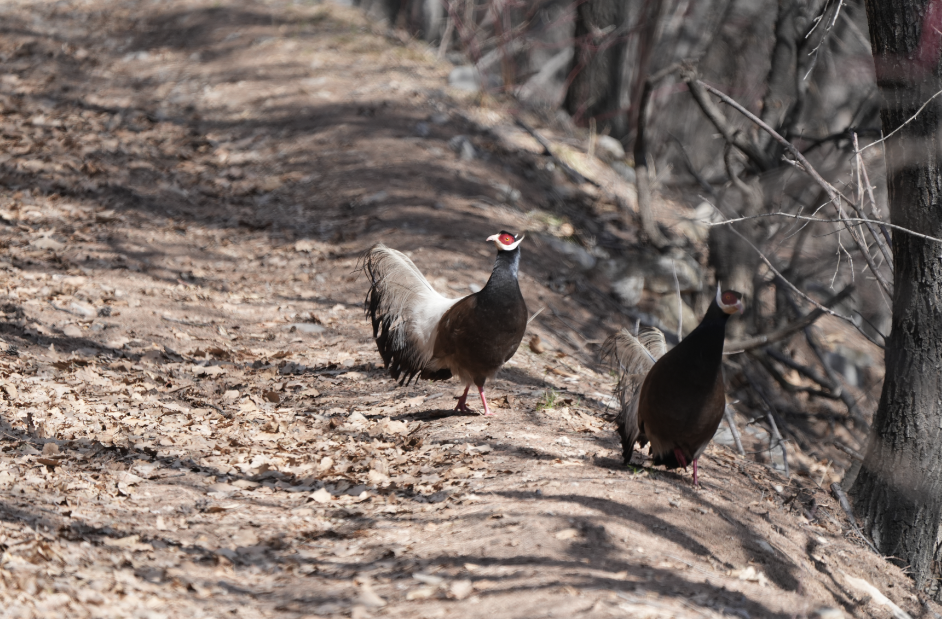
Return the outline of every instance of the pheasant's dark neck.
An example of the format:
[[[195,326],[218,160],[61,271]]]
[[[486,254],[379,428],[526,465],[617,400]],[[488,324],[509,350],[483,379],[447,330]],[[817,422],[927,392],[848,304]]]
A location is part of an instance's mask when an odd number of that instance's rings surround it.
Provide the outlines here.
[[[519,291],[518,280],[518,275],[520,256],[520,251],[518,247],[510,251],[499,251],[490,277],[484,288],[480,291],[479,295],[488,296],[502,292],[506,293],[507,289]]]
[[[699,325],[677,346],[689,347],[710,354],[716,355],[717,364],[720,365],[725,336],[725,328],[730,315],[724,312],[714,301]]]

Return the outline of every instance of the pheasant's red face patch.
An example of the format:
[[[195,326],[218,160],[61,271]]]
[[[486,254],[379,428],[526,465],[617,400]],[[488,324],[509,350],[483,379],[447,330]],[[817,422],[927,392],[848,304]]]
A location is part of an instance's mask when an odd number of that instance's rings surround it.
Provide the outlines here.
[[[512,235],[506,233],[501,235],[497,238],[499,242],[504,245],[509,245],[513,244],[516,240]]]

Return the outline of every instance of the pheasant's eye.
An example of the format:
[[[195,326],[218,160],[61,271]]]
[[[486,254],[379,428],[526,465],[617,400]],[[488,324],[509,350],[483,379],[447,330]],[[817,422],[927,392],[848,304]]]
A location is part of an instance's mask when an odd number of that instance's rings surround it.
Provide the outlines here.
[[[498,237],[499,242],[504,245],[509,245],[513,244],[516,240],[512,235],[505,233]]]
[[[737,303],[738,299],[735,293],[730,291],[728,291],[723,293],[721,298],[723,305],[729,306],[733,305]]]

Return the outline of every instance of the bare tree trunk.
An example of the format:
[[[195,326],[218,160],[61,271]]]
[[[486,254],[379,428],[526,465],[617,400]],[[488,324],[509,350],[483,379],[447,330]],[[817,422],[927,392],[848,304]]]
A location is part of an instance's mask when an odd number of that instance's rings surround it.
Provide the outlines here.
[[[563,106],[578,124],[587,124],[590,118],[596,118],[599,127],[609,126],[615,136],[622,136],[626,130],[624,116],[620,114],[626,44],[627,3],[622,0],[587,0],[577,5],[575,33],[576,49],[570,70],[570,82]]]
[[[939,244],[898,232],[893,235],[894,279],[892,331],[885,350],[886,375],[881,399],[872,427],[865,460],[851,490],[857,514],[878,548],[901,565],[908,565],[918,586],[940,600],[940,523],[942,519],[942,263]],[[885,141],[889,206],[892,223],[927,235],[942,236],[942,161],[939,150],[942,115],[935,100],[908,124],[902,125],[935,93],[942,89],[940,74],[942,0],[867,0],[866,4],[878,85],[882,96],[881,117],[884,135],[900,129]]]

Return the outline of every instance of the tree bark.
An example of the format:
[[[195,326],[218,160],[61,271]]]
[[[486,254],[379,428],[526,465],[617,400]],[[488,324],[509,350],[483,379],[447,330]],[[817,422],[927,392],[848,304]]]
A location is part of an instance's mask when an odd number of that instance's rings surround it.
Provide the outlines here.
[[[625,133],[625,118],[620,114],[626,44],[627,3],[622,0],[587,0],[578,5],[576,10],[575,41],[576,49],[570,70],[571,80],[564,102],[565,108],[577,123],[586,124],[590,118],[597,118],[599,128],[609,124],[615,137],[619,137]]]
[[[858,517],[880,551],[902,565],[908,565],[917,586],[940,600],[940,523],[942,519],[942,258],[939,244],[898,232],[893,234],[894,278],[892,333],[888,337],[885,356],[886,374],[881,400],[873,423],[864,461],[851,489]],[[895,224],[927,235],[942,236],[942,161],[939,150],[941,113],[936,99],[904,126],[919,108],[942,88],[940,61],[942,46],[942,0],[866,0],[866,4],[878,85],[881,95],[881,117],[884,135],[899,130],[885,141],[890,219]]]

